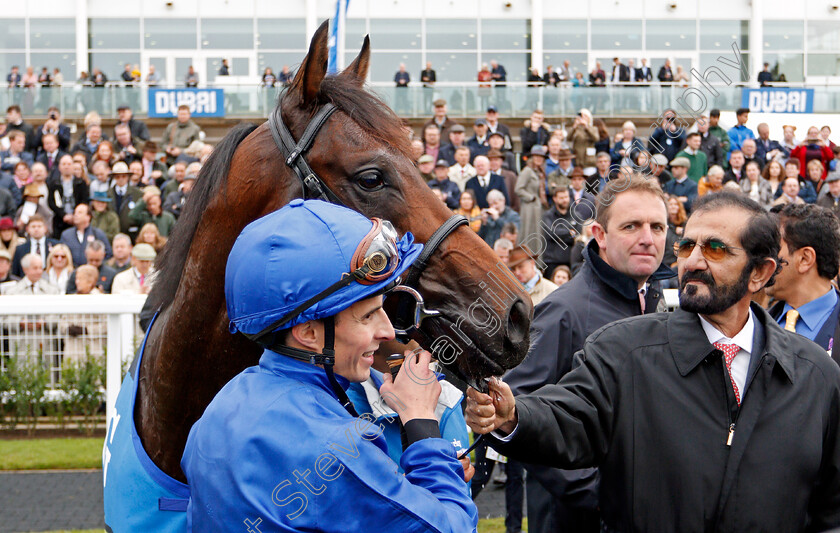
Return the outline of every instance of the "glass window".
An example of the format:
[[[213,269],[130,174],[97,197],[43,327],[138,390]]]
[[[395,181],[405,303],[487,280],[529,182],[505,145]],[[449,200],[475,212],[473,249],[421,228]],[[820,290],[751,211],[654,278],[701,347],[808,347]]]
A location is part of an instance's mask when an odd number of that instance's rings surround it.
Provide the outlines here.
[[[200,71],[200,66],[194,64],[192,58],[176,57],[175,60],[174,84],[178,86],[183,86],[188,72],[189,66],[193,66],[198,75],[199,83],[202,84],[205,80],[204,73]]]
[[[140,63],[140,52],[116,52],[112,53],[106,52],[91,52],[89,58],[90,73],[97,67],[105,74],[109,81],[121,81],[120,77],[124,69],[126,62],[133,65]]]
[[[788,82],[798,82],[804,80],[804,67],[804,54],[798,53],[764,53],[764,61],[770,64],[770,71],[772,72],[774,80],[778,80],[783,74]]]
[[[30,47],[33,49],[75,49],[76,44],[75,39],[75,20],[62,18],[46,18],[42,19],[32,18],[30,21]]]
[[[257,19],[257,44],[259,49],[305,49],[308,45],[305,33],[305,19]]]
[[[149,59],[150,66],[154,65],[155,69],[155,73],[158,75],[160,80],[165,81],[167,80],[167,63],[166,58],[162,57],[153,57]],[[143,74],[143,79],[145,82],[147,72]]]
[[[219,76],[219,72],[223,58],[219,57],[214,57],[210,58],[206,58],[206,82],[223,82],[223,76]],[[240,57],[238,58],[228,58],[228,65],[229,75],[234,76],[245,76],[249,75],[249,59]]]
[[[481,62],[490,65],[491,60],[496,60],[500,65],[504,67],[507,74],[507,81],[527,81],[527,70],[531,62],[531,54],[525,51],[517,53],[504,53],[484,52],[481,57]],[[476,81],[478,72],[477,69],[471,81]]]
[[[65,77],[66,82],[72,81],[75,77],[76,71],[76,54],[73,52],[33,52],[30,56],[31,63],[35,68],[36,75],[40,73],[42,67],[47,67],[51,77],[52,76],[54,67],[58,67]]]
[[[645,45],[648,50],[696,50],[696,20],[652,20],[648,19],[646,23],[646,43]]]
[[[201,47],[204,49],[253,49],[254,45],[253,26],[253,19],[201,19]]]
[[[150,49],[196,49],[196,20],[192,18],[177,18],[163,19],[149,18],[144,20],[144,38],[145,48]]]
[[[456,53],[435,52],[431,52],[427,54],[427,60],[432,63],[432,67],[436,72],[437,79],[440,81],[455,82],[476,81],[478,71],[477,62],[477,54],[460,52]],[[508,79],[510,79],[511,72],[507,65],[504,65],[508,71]]]
[[[699,58],[700,60],[700,65],[698,69],[701,73],[705,72],[708,68],[713,66],[717,67],[734,82],[739,81],[745,82],[750,80],[750,72],[746,69],[742,69],[741,73],[739,78],[737,73],[731,65],[721,63],[717,59],[722,55],[717,52],[715,53],[701,53]],[[742,52],[741,57],[743,64],[749,67],[749,54]],[[713,75],[709,78],[716,83],[720,82],[718,75]],[[731,60],[733,59],[731,54],[724,56]],[[656,66],[655,72],[658,72],[659,66]],[[741,103],[737,103],[734,107],[739,107]],[[722,105],[714,104],[718,107],[726,107]],[[765,61],[767,60],[765,55]]]
[[[417,19],[370,19],[370,34],[371,44],[373,48],[378,50],[397,49],[421,49],[421,22]],[[360,47],[365,33],[359,33],[361,36],[360,41],[358,46]]]
[[[642,49],[642,20],[592,20],[592,49]]]
[[[7,49],[25,49],[25,23],[24,19],[0,18],[0,48]]]
[[[808,30],[807,34],[809,51],[840,50],[840,26],[836,22],[808,21]],[[809,74],[811,69],[809,60]]]
[[[233,58],[230,62],[230,75],[237,76],[246,76],[250,74],[249,69],[250,60],[247,58],[242,57],[238,58]]]
[[[25,74],[25,55],[23,51],[18,53],[4,53],[0,54],[0,86],[6,87],[7,77],[11,71],[11,66],[18,66],[21,75]],[[70,73],[64,73],[65,81],[69,82],[75,79],[76,75],[72,70]]]
[[[89,47],[92,49],[138,49],[140,46],[140,19],[127,19],[119,18],[115,19],[107,18],[91,18],[89,21]]]
[[[474,50],[477,46],[477,21],[474,19],[427,19],[426,24],[426,45],[428,49],[458,49],[462,50],[469,49]],[[470,71],[475,70],[474,61]]]
[[[587,20],[544,20],[543,25],[544,32],[543,41],[545,50],[561,50],[568,49],[585,50],[588,48],[587,37]]]
[[[804,25],[802,20],[764,20],[764,50],[800,50],[804,48]]]
[[[840,54],[808,54],[808,76],[840,76]]]
[[[523,50],[530,48],[530,38],[531,32],[530,21],[525,19],[483,19],[481,22],[482,49],[486,50],[490,49]]]
[[[274,53],[276,52],[260,52],[258,55],[258,73],[261,77],[266,67],[270,67],[275,75],[281,72],[283,66],[288,66],[291,72],[295,72],[302,61],[305,54],[304,52]]]
[[[543,56],[543,62],[544,66],[552,65],[557,72],[565,60],[570,61],[570,69],[573,75],[579,71],[584,74],[584,78],[588,81],[588,75],[592,68],[588,66],[588,59],[586,53],[571,53],[562,52],[558,53],[548,53]],[[604,64],[602,62],[602,69]]]
[[[733,42],[742,50],[747,50],[749,47],[749,21],[745,20],[700,20],[700,46],[701,50],[731,50]]]
[[[345,50],[360,50],[365,36],[368,32],[365,19],[352,19],[348,18],[346,22],[345,35]]]
[[[374,82],[392,82],[401,62],[404,63],[413,85],[420,80],[420,72],[423,68],[421,61],[421,52],[380,52],[372,51],[370,63],[370,79]],[[346,66],[355,58],[355,54],[346,54],[351,57],[347,60]],[[440,73],[438,77],[440,80]]]

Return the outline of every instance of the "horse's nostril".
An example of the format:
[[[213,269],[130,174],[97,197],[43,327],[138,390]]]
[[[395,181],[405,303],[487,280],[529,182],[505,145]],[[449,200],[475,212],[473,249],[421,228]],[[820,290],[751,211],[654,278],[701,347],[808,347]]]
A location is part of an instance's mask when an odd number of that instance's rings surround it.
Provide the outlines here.
[[[504,341],[505,358],[508,359],[508,368],[519,363],[526,355],[528,348],[528,342],[530,318],[530,308],[524,301],[518,299],[512,305],[508,317],[506,335]]]

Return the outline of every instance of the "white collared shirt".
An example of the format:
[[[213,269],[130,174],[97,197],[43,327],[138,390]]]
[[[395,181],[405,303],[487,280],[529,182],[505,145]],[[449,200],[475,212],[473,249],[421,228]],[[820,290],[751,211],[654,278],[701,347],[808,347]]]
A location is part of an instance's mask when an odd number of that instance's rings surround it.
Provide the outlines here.
[[[741,395],[742,401],[745,394],[745,388],[750,362],[751,353],[753,348],[753,340],[755,328],[755,320],[753,311],[750,308],[748,319],[741,331],[731,338],[728,337],[703,317],[699,315],[700,321],[707,338],[712,345],[715,342],[729,343],[738,345],[740,349],[731,363],[731,376],[737,385]]]

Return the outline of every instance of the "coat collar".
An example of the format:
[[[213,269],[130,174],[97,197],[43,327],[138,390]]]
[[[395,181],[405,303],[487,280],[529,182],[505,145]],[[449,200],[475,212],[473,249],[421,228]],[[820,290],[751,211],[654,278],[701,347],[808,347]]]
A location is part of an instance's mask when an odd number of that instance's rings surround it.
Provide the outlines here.
[[[594,237],[587,244],[582,253],[586,262],[590,264],[593,272],[601,281],[615,290],[624,297],[629,300],[638,298],[638,283],[634,280],[624,274],[620,273],[604,261],[599,254],[599,247]],[[651,275],[648,281],[652,282],[670,278],[675,276],[674,271],[662,263],[657,270]]]
[[[681,375],[685,376],[689,373],[710,355],[717,350],[709,343],[697,314],[678,309],[668,317],[667,330],[668,340],[675,363]],[[769,356],[774,357],[792,384],[795,377],[795,356],[794,352],[799,350],[789,342],[789,338],[768,313],[759,305],[751,302],[751,307],[756,319],[763,327],[765,338],[758,357]]]

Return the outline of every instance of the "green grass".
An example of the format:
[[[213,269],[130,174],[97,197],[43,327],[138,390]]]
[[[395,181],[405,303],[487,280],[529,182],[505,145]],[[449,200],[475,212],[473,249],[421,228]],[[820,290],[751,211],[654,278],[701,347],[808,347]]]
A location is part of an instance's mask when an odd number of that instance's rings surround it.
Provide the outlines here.
[[[101,467],[101,458],[103,442],[103,438],[60,438],[9,440],[0,440],[0,470],[33,470],[56,469],[78,469],[97,468]]]

